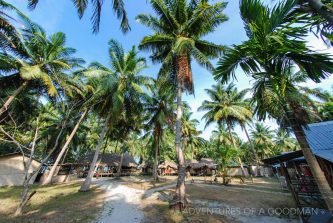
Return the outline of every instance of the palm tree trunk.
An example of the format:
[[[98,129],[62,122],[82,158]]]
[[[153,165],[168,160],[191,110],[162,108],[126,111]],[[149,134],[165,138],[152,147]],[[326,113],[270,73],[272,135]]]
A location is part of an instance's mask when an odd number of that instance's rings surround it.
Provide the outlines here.
[[[227,126],[229,134],[230,137],[234,147],[237,148],[236,142],[232,134],[231,130],[231,126],[229,122],[227,122]],[[238,161],[240,165],[242,173],[242,174],[245,178],[245,175],[246,177],[244,167],[242,162],[239,156],[238,157]]]
[[[154,161],[153,176],[154,181],[156,181],[157,183],[158,179],[158,171],[157,173],[158,167],[158,158],[159,142],[159,136],[155,136],[154,139],[155,137],[154,156]]]
[[[290,106],[293,110],[293,114],[289,115],[292,117],[288,117],[290,123],[293,131],[300,146],[303,152],[303,154],[311,170],[313,176],[317,184],[323,198],[329,210],[331,210],[331,214],[333,215],[333,192],[326,178],[324,173],[321,168],[316,157],[315,156],[312,152],[305,136],[304,129],[303,131],[302,125],[299,124],[294,114],[298,114],[297,109],[294,105],[290,104]]]
[[[178,162],[178,176],[176,188],[176,193],[174,197],[174,205],[178,205],[180,210],[181,212],[184,208],[186,204],[186,197],[185,199],[186,191],[185,182],[186,172],[185,163],[184,152],[181,147],[181,130],[182,124],[181,120],[182,116],[182,85],[180,81],[178,81],[177,98],[177,105],[176,126],[176,136],[175,143],[176,151]]]
[[[81,115],[81,116],[79,120],[75,126],[66,142],[60,152],[50,171],[48,176],[46,178],[42,183],[42,185],[47,185],[51,183],[52,182],[52,178],[54,174],[56,171],[57,167],[65,152],[66,152],[69,145],[77,131],[80,125],[88,111],[88,109],[86,109]]]
[[[114,151],[116,154],[118,149],[118,144],[119,140],[116,140],[116,143]]]
[[[327,20],[330,25],[333,26],[333,9],[330,7],[326,5],[320,0],[306,0],[308,3],[312,11],[318,14],[324,18],[326,20]]]
[[[119,165],[117,172],[117,177],[121,177],[122,166],[123,162],[124,153],[122,151],[121,156],[121,157]]]
[[[95,152],[92,162],[91,162],[88,174],[84,182],[79,190],[81,192],[85,192],[90,190],[90,187],[92,179],[96,169],[95,168],[100,151],[101,148],[107,131],[109,127],[109,123],[111,116],[111,112],[109,112],[105,121],[104,127],[101,132],[97,146]]]
[[[250,143],[251,149],[255,157],[256,165],[257,169],[256,174],[256,176],[259,176],[260,175],[259,166],[260,168],[259,158],[256,152],[252,141],[249,136],[248,132],[245,126],[243,124],[242,127],[245,133],[249,143]]]
[[[9,97],[3,105],[0,110],[0,116],[7,110],[9,106],[13,101],[16,97],[16,96],[22,92],[27,85],[28,83],[28,81],[24,81],[19,88],[18,87],[10,97],[9,95]]]

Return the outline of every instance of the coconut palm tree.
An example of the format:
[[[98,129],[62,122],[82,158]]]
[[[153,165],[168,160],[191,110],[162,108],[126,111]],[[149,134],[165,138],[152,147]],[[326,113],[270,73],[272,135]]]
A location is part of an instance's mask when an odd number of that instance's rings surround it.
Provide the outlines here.
[[[49,96],[54,97],[59,96],[59,88],[63,92],[69,93],[73,91],[73,89],[78,90],[67,74],[63,73],[65,71],[75,67],[84,62],[82,59],[72,57],[76,50],[65,46],[66,39],[65,34],[59,32],[48,37],[42,28],[28,19],[22,17],[22,21],[25,27],[22,31],[23,37],[17,45],[18,46],[12,54],[9,54],[5,52],[0,52],[0,71],[6,76],[0,75],[0,86],[4,89],[9,87],[18,86],[5,101],[0,110],[0,115],[6,111],[17,95],[18,95],[26,88],[36,88],[40,86]]]
[[[68,113],[67,117],[69,122],[67,125],[68,127],[64,134],[68,136],[66,137],[62,137],[67,140],[66,141],[57,155],[57,156],[54,160],[53,166],[52,167],[48,175],[42,183],[44,185],[50,184],[52,181],[52,177],[57,174],[57,167],[61,160],[65,160],[70,145],[73,140],[75,141],[76,134],[79,129],[80,126],[88,114],[89,108],[83,106],[85,99],[88,99],[87,94],[85,98],[80,95],[76,95],[75,99],[69,99],[65,105],[66,108],[67,106]]]
[[[332,93],[326,90],[324,90],[320,88],[315,88],[313,89],[305,87],[301,87],[301,91],[302,89],[306,95],[307,93],[310,97],[308,98],[312,98],[314,97],[319,100],[314,101],[313,104],[315,105],[314,109],[317,114],[320,118],[321,119],[325,121],[333,120],[333,97]]]
[[[17,8],[5,1],[1,0],[0,1],[0,49],[4,51],[7,51],[16,47],[17,46],[13,43],[16,42],[19,37],[19,33],[15,26],[12,24],[17,21],[8,13],[13,12],[18,15],[24,16],[22,12],[20,12]]]
[[[267,126],[266,126],[262,123],[256,122],[250,132],[250,135],[257,153],[260,157],[260,159],[264,159],[268,157],[268,156],[275,155],[273,151],[274,143],[273,139],[274,135],[274,131],[269,128],[271,127]]]
[[[94,156],[86,179],[82,185],[79,191],[87,191],[90,189],[91,181],[95,171],[95,168],[102,145],[107,132],[115,127],[123,126],[124,131],[128,132],[130,127],[136,124],[142,110],[142,100],[145,95],[143,87],[150,88],[152,82],[150,78],[139,74],[146,66],[146,62],[144,58],[138,56],[138,53],[133,45],[132,49],[125,55],[124,50],[120,43],[112,39],[109,42],[109,50],[110,62],[112,69],[110,69],[101,64],[96,62],[91,64],[91,66],[83,73],[88,77],[95,79],[96,89],[93,95],[86,103],[93,105],[94,109],[99,113],[101,117],[106,117],[104,121],[104,126],[100,133]]]
[[[333,197],[333,193],[315,157],[312,153],[304,133],[303,128],[309,119],[308,114],[302,105],[299,100],[299,91],[295,88],[293,84],[285,85],[288,79],[286,74],[291,73],[291,66],[296,65],[310,78],[314,81],[318,82],[329,75],[333,72],[333,62],[328,54],[314,52],[307,48],[306,43],[302,38],[306,35],[307,31],[305,27],[297,26],[293,26],[292,11],[294,6],[292,1],[279,2],[273,9],[265,6],[258,0],[242,0],[240,3],[240,9],[248,39],[239,45],[233,46],[225,52],[224,56],[219,60],[215,74],[216,78],[225,83],[235,76],[235,70],[239,65],[245,73],[255,78],[260,78],[260,84],[256,84],[253,90],[254,95],[253,100],[260,103],[256,103],[256,110],[261,107],[262,111],[273,110],[278,113],[284,113],[285,117],[288,117],[288,122],[294,133],[313,174],[315,179],[328,207],[333,210],[333,200],[329,197]],[[272,105],[269,107],[264,106],[265,103]],[[278,111],[282,106],[283,110]],[[273,101],[280,102],[274,104]]]
[[[274,138],[274,146],[276,150],[276,151],[281,152],[295,151],[298,147],[297,143],[295,139],[290,137],[290,135],[285,129],[279,128]]]
[[[228,146],[232,145],[232,141],[231,140],[230,135],[225,124],[219,124],[217,129],[213,130],[212,133],[211,139],[217,142],[217,146]]]
[[[228,130],[226,124],[222,124],[218,124],[218,127],[212,133],[210,140],[212,142],[211,146],[215,147],[213,151],[215,152],[209,156],[212,157],[216,157],[214,158],[220,165],[221,169],[220,169],[223,174],[223,185],[227,183],[225,178],[224,176],[227,175],[226,168],[229,165],[233,165],[235,164],[235,160],[239,157],[239,150],[235,147],[234,147]],[[234,138],[236,134],[233,131]]]
[[[208,143],[204,138],[199,135],[202,132],[198,131],[197,130],[197,134],[191,134],[190,137],[188,137],[187,143],[188,153],[187,153],[188,155],[190,151],[191,153],[189,157],[191,159],[198,159],[203,157],[201,156],[200,158],[199,156],[205,148],[206,147]]]
[[[197,130],[197,126],[199,123],[200,122],[196,119],[194,119],[191,117],[193,114],[194,113],[190,112],[190,109],[186,104],[182,118],[182,125],[181,134],[183,145],[183,149],[185,153],[185,154],[191,151],[187,151],[189,144],[189,140],[190,142],[192,138],[201,134],[201,131]]]
[[[73,2],[78,13],[80,19],[83,17],[85,12],[89,5],[90,3],[92,6],[93,13],[91,17],[91,18],[93,33],[98,33],[100,28],[100,22],[102,9],[104,2],[104,0],[92,0],[89,4],[89,0],[73,0]],[[112,3],[112,9],[115,14],[117,18],[121,20],[121,24],[120,26],[121,30],[125,33],[129,31],[130,29],[126,10],[125,9],[125,5],[123,0],[113,0]],[[28,0],[28,4],[29,8],[34,9],[37,5],[39,2],[39,0]]]
[[[246,121],[252,118],[252,113],[249,107],[249,105],[244,99],[247,90],[242,91],[238,92],[238,91],[234,84],[230,84],[226,86],[221,85],[223,84],[213,85],[212,89],[206,89],[206,91],[209,96],[211,100],[205,100],[199,108],[198,111],[207,111],[202,118],[206,120],[206,126],[214,122],[221,123],[226,123],[229,133],[231,133],[231,129],[233,125],[238,124],[242,124]],[[235,143],[231,134],[230,135],[234,145]]]
[[[152,134],[153,141],[152,146],[154,147],[153,152],[154,150],[154,158],[153,177],[155,181],[158,181],[158,156],[160,149],[160,145],[163,140],[164,130],[165,126],[172,126],[173,115],[172,104],[174,99],[174,95],[170,93],[160,86],[164,84],[161,82],[156,82],[157,86],[152,90],[152,96],[147,98],[145,105],[145,111],[147,114],[147,124],[148,134]]]
[[[144,37],[140,43],[139,48],[145,50],[150,50],[152,54],[151,58],[154,63],[163,63],[160,72],[160,76],[167,76],[176,83],[177,95],[176,139],[175,141],[177,157],[179,167],[175,198],[172,204],[179,205],[180,211],[185,205],[185,178],[186,174],[184,154],[181,148],[181,140],[182,96],[183,90],[193,93],[193,82],[191,64],[191,60],[193,59],[212,72],[213,67],[209,60],[218,56],[222,52],[223,47],[202,39],[206,35],[214,31],[217,26],[228,19],[222,12],[227,4],[223,2],[210,5],[207,0],[193,1],[181,0],[177,1],[161,0],[152,0],[151,4],[156,16],[143,14],[137,15],[137,21],[153,30],[154,34]]]
[[[206,120],[206,126],[214,122],[221,123],[225,123],[227,127],[230,137],[234,147],[237,148],[238,146],[233,136],[232,131],[233,126],[237,124],[244,126],[244,123],[252,118],[252,113],[249,107],[249,105],[244,99],[247,89],[239,92],[238,91],[234,84],[229,84],[228,86],[224,86],[220,84],[212,86],[213,89],[206,89],[206,91],[209,96],[211,100],[205,100],[199,108],[199,111],[207,111],[202,118]],[[239,161],[243,171],[245,173],[243,169],[241,160],[239,157]]]

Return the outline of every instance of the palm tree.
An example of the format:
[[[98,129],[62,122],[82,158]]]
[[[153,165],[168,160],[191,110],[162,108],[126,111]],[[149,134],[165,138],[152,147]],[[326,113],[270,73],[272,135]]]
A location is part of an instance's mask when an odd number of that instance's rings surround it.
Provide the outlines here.
[[[160,86],[165,83],[157,82],[157,86],[152,90],[152,96],[147,98],[145,105],[145,111],[147,114],[147,126],[150,130],[153,138],[153,142],[152,144],[154,148],[154,160],[153,177],[156,182],[158,179],[158,156],[160,149],[160,145],[163,140],[164,129],[167,125],[172,126],[173,113],[172,108],[172,103],[174,99],[174,95],[169,93],[168,91],[163,91],[166,90]],[[150,132],[147,133],[150,134]]]
[[[201,137],[198,135],[202,132],[198,132],[195,134],[191,134],[187,141],[188,152],[192,151],[191,152],[190,159],[198,159],[199,156],[202,151],[206,147],[208,142],[202,137]],[[201,157],[202,159],[202,156]]]
[[[212,133],[211,138],[212,140],[217,142],[217,146],[224,146],[224,147],[232,145],[232,141],[231,140],[230,135],[225,124],[219,124],[217,129],[213,130]]]
[[[274,146],[273,138],[274,136],[274,131],[269,128],[271,127],[266,126],[262,123],[256,122],[250,132],[250,135],[253,142],[257,153],[260,157],[262,159],[264,159],[268,157],[268,156],[275,155],[272,150]]]
[[[121,30],[125,33],[129,31],[130,29],[126,10],[125,9],[125,5],[123,0],[113,0],[112,3],[112,9],[114,13],[115,13],[117,18],[121,20],[121,24],[120,26]],[[92,0],[90,4],[92,5],[93,9],[93,13],[91,17],[91,18],[93,33],[98,33],[100,28],[100,22],[102,9],[104,1],[105,0]],[[73,2],[78,13],[80,19],[83,17],[85,12],[89,5],[89,1],[87,0],[73,0]],[[39,1],[40,0],[28,0],[28,4],[29,8],[34,9],[37,5]]]
[[[308,116],[305,109],[300,105],[298,96],[300,95],[292,83],[286,86],[286,74],[290,73],[291,67],[289,66],[297,65],[308,77],[317,82],[326,77],[333,72],[333,63],[329,55],[315,52],[308,49],[305,41],[301,38],[306,35],[307,31],[305,27],[293,26],[293,21],[291,12],[294,6],[292,1],[281,2],[271,9],[263,4],[258,0],[242,0],[240,4],[241,15],[244,22],[246,32],[249,39],[241,44],[228,49],[219,61],[215,74],[216,78],[226,82],[231,78],[235,76],[235,70],[239,65],[245,73],[255,78],[260,78],[260,84],[256,84],[253,90],[254,95],[252,100],[269,103],[272,107],[261,106],[265,103],[256,103],[256,110],[260,106],[265,111],[283,107],[282,111],[288,119],[289,124],[293,130],[298,142],[309,165],[320,190],[329,208],[333,210],[333,201],[329,197],[333,197],[333,193],[315,157],[312,153],[304,134],[303,127],[306,126]],[[271,100],[276,100],[280,102],[275,106]]]
[[[233,146],[236,148],[238,147],[232,133],[232,127],[236,124],[240,124],[242,127],[246,121],[252,119],[252,113],[249,107],[249,105],[244,99],[247,90],[242,91],[238,92],[238,91],[234,84],[230,84],[226,86],[221,85],[223,84],[213,85],[213,89],[205,89],[211,100],[211,101],[205,100],[199,108],[199,111],[207,111],[202,118],[206,120],[206,126],[213,122],[217,122],[218,124],[225,123],[227,127]],[[244,174],[243,166],[240,157],[239,162],[242,168]]]
[[[48,175],[42,183],[44,185],[50,184],[52,181],[52,177],[57,174],[57,168],[60,161],[65,159],[69,148],[70,144],[75,137],[76,134],[81,124],[84,120],[87,115],[89,110],[86,106],[82,106],[85,98],[78,98],[78,96],[77,95],[76,100],[68,101],[67,107],[69,107],[68,110],[69,122],[68,127],[69,125],[68,131],[65,132],[65,135],[67,135],[65,144],[63,146],[58,154]]]
[[[7,3],[6,1],[0,0],[0,49],[4,51],[6,51],[16,47],[17,46],[13,43],[18,40],[16,39],[20,36],[19,35],[18,31],[12,23],[17,21],[8,13],[10,12],[14,12],[20,16],[24,16],[22,12],[21,12],[15,7],[11,4]]]
[[[308,98],[312,98],[314,97],[319,100],[313,102],[314,106],[315,113],[319,116],[321,120],[326,121],[333,120],[333,97],[332,93],[326,90],[324,90],[320,88],[316,88],[312,89],[304,87],[301,87],[301,91],[302,89],[306,95],[307,93],[310,97]]]
[[[66,39],[65,34],[59,32],[52,35],[48,38],[45,32],[41,27],[27,19],[22,17],[25,27],[23,30],[23,36],[25,37],[20,39],[21,42],[17,44],[18,46],[12,54],[0,52],[0,71],[5,74],[10,74],[5,76],[0,76],[0,82],[2,87],[6,88],[14,86],[19,86],[7,99],[0,109],[0,115],[5,112],[16,97],[18,95],[26,88],[37,88],[37,86],[41,86],[48,95],[52,97],[59,96],[58,90],[60,88],[67,93],[70,93],[75,87],[75,83],[72,82],[68,75],[62,72],[77,66],[83,62],[84,60],[72,57],[76,50],[65,46]]]
[[[181,134],[183,145],[183,149],[186,155],[189,151],[187,150],[190,143],[193,138],[200,135],[201,133],[201,131],[197,130],[197,126],[199,123],[200,122],[196,119],[192,119],[191,117],[193,113],[191,112],[189,107],[186,107],[187,106],[186,104],[184,111],[182,118],[182,125]],[[192,152],[192,157],[193,155],[193,149]]]
[[[151,80],[149,77],[140,75],[139,74],[146,66],[146,62],[144,58],[138,57],[138,53],[133,45],[131,50],[125,55],[124,50],[120,43],[112,39],[109,42],[109,53],[112,70],[97,62],[91,64],[91,66],[84,72],[86,76],[97,80],[96,89],[92,97],[87,102],[88,106],[90,104],[94,105],[94,109],[100,114],[105,117],[104,126],[100,133],[94,156],[86,179],[82,185],[79,191],[88,191],[90,188],[92,178],[94,174],[97,161],[104,139],[109,129],[119,126],[119,123],[123,123],[124,131],[128,132],[131,125],[135,125],[142,109],[142,100],[145,95],[143,87],[149,88],[151,84]]]
[[[218,128],[213,131],[212,134],[210,141],[212,142],[211,146],[215,147],[214,151],[215,152],[209,156],[211,157],[215,157],[216,161],[220,164],[221,170],[223,174],[223,180],[223,184],[227,184],[225,177],[227,174],[226,170],[227,172],[226,166],[235,164],[235,160],[239,157],[239,151],[235,146],[234,148],[233,143],[231,139],[230,134],[226,126],[227,125],[220,123],[222,124],[218,124]]]
[[[296,140],[293,138],[291,138],[287,131],[284,129],[280,128],[277,132],[275,137],[274,138],[274,146],[278,152],[282,152],[295,151],[298,147]]]
[[[320,34],[321,37],[324,41],[328,39],[332,45],[333,41],[332,33],[333,35],[333,4],[332,0],[302,0],[298,1],[294,1],[295,7],[294,11],[295,17],[300,23],[310,24],[310,32],[315,30],[316,34]]]
[[[185,178],[186,174],[184,154],[181,144],[182,92],[185,90],[191,93],[193,92],[193,82],[191,64],[192,58],[196,60],[199,64],[211,71],[213,67],[209,60],[218,57],[224,48],[222,46],[203,40],[202,37],[214,31],[217,26],[228,19],[222,12],[227,4],[220,2],[212,5],[208,4],[207,0],[193,1],[181,0],[177,1],[161,0],[152,0],[151,4],[156,16],[143,14],[137,15],[137,21],[153,30],[154,34],[143,38],[139,46],[140,49],[146,50],[150,50],[152,54],[151,58],[154,63],[163,63],[160,72],[160,76],[167,75],[177,84],[177,106],[176,129],[176,138],[175,143],[179,169],[175,196],[173,201],[174,205],[179,205],[179,209],[182,210],[186,203],[185,194]]]

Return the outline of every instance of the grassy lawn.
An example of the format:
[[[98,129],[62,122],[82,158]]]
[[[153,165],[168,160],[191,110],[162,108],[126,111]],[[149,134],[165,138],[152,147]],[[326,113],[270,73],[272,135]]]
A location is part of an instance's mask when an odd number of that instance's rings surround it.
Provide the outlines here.
[[[25,215],[16,218],[12,216],[18,204],[22,187],[0,187],[0,222],[8,223],[11,222],[23,223],[27,222],[31,223],[44,222],[52,223],[75,222],[91,222],[100,211],[104,200],[104,193],[99,189],[93,186],[91,192],[79,193],[78,192],[80,185],[79,183],[70,183],[66,184],[60,184],[48,186],[41,186],[33,185],[31,190],[36,190],[37,192],[32,198],[25,210]]]

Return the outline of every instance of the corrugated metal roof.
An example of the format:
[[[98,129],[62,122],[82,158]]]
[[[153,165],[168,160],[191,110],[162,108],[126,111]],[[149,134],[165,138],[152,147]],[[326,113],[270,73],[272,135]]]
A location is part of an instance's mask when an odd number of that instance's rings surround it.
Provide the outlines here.
[[[317,156],[327,160],[333,163],[333,121],[326,121],[328,122],[324,122],[309,124],[304,130],[307,140],[313,153]]]
[[[276,156],[261,160],[266,164],[278,164],[280,162],[284,162],[292,160],[296,158],[299,158],[303,156],[303,152],[300,150],[297,151],[285,152],[280,153],[282,154],[277,156]]]

